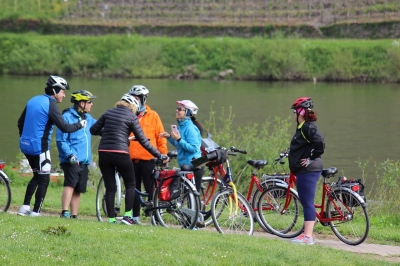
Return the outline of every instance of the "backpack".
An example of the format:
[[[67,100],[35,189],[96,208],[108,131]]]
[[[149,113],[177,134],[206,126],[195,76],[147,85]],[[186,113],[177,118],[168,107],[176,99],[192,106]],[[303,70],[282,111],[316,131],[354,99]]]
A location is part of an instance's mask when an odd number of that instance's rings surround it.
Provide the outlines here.
[[[181,180],[180,175],[180,171],[178,170],[161,170],[163,171],[159,171],[155,177],[157,185],[157,187],[161,190],[157,198],[161,201],[169,201],[174,199],[180,196],[181,192],[181,188],[180,184]]]

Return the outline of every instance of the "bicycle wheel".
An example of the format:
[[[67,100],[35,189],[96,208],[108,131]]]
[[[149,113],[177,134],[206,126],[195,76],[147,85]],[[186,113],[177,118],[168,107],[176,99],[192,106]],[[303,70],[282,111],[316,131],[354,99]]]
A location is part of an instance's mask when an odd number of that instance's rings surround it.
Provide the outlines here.
[[[282,209],[285,207],[286,199],[287,189],[283,187],[274,186],[269,188],[261,194],[258,204],[259,217],[270,232],[280,237],[287,238],[292,238],[300,235],[303,231],[304,225],[303,212],[303,208],[297,195],[290,190],[287,209]]]
[[[0,173],[0,212],[6,212],[8,209],[10,205],[12,196],[10,187],[9,183],[3,175],[4,174]]]
[[[213,222],[211,214],[211,205],[212,199],[215,193],[217,193],[219,189],[221,181],[217,178],[217,183],[215,187],[214,194],[213,191],[212,191],[214,187],[215,182],[216,182],[214,177],[207,176],[202,178],[202,184],[200,193],[201,213],[203,214],[204,218],[204,226],[208,226],[209,225]]]
[[[103,177],[101,177],[98,186],[96,196],[96,215],[98,220],[102,222],[104,221],[108,221],[108,213],[105,202],[105,194],[106,190]],[[113,211],[115,212],[115,216],[117,220],[121,220],[122,218],[121,213],[123,214],[125,210],[125,187],[122,179],[120,177],[120,190],[117,185],[117,190],[115,196],[115,207]]]
[[[329,223],[330,226],[335,235],[343,242],[350,245],[357,245],[362,243],[367,237],[369,230],[369,218],[365,204],[361,204],[360,200],[357,198],[356,193],[342,190],[333,191],[336,195],[333,201],[328,199],[326,206],[326,215],[328,218],[332,218],[340,212],[344,213],[345,221],[333,221]]]
[[[213,199],[211,209],[212,217],[214,225],[218,231],[223,234],[243,234],[252,235],[254,231],[254,220],[252,208],[245,198],[239,193],[237,193],[238,206],[236,206],[234,197],[234,193],[232,189],[224,189],[216,194]]]
[[[198,221],[199,214],[200,208],[200,202],[198,194],[187,182],[186,179],[181,179],[180,188],[181,194],[176,198],[172,200],[168,201],[163,201],[159,200],[160,186],[155,190],[153,199],[155,211],[154,211],[157,224],[167,227],[189,229],[193,229],[196,225]]]
[[[275,185],[277,182],[281,182],[283,183],[285,181],[280,181],[272,180],[274,181],[268,180],[266,180],[260,184],[263,189],[263,191],[259,190],[258,187],[256,187],[252,196],[251,205],[251,206],[253,209],[255,216],[256,219],[255,219],[263,230],[269,233],[271,233],[266,226],[263,221],[260,217],[258,210],[258,202],[260,201],[260,197],[263,192],[268,188]]]

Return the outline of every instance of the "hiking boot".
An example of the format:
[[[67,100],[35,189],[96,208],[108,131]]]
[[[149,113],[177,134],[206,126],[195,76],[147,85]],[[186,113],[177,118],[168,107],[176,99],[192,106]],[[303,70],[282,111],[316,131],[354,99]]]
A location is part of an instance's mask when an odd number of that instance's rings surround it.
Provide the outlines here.
[[[33,210],[30,214],[30,217],[34,217],[43,216],[40,212],[33,212]]]
[[[63,218],[71,218],[71,215],[69,211],[65,211],[67,212],[61,213],[60,217]]]
[[[313,237],[309,237],[302,234],[302,235],[299,236],[299,237],[291,239],[291,241],[292,243],[308,245],[313,245],[314,243],[314,239]]]
[[[19,209],[18,213],[17,214],[17,215],[24,216],[29,216],[31,213],[32,212],[29,205],[22,205]]]
[[[132,225],[134,224],[134,220],[131,218],[133,217],[123,216],[123,220],[122,218],[121,223],[128,225]]]

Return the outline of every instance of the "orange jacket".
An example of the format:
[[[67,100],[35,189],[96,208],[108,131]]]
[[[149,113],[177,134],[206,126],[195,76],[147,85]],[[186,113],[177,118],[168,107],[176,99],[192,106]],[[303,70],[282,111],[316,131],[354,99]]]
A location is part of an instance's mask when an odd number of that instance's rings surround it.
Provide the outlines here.
[[[167,138],[160,138],[159,135],[162,132],[164,132],[164,128],[160,118],[156,111],[152,111],[148,105],[146,105],[146,113],[143,117],[139,118],[139,122],[142,128],[145,135],[149,140],[153,146],[159,150],[163,154],[167,154],[168,151],[167,146]],[[129,146],[130,158],[138,160],[149,160],[155,157],[142,147],[138,141],[131,141]]]

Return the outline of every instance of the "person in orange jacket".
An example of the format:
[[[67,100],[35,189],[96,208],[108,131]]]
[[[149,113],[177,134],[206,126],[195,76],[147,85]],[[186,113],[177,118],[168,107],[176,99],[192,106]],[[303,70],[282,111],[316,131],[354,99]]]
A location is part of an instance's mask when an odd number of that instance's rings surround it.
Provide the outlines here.
[[[129,93],[141,102],[141,109],[138,116],[139,122],[146,136],[154,147],[156,147],[161,154],[168,154],[167,143],[167,139],[159,137],[159,134],[165,130],[159,115],[146,104],[146,100],[150,91],[145,86],[139,85],[135,85],[130,89]],[[147,193],[152,192],[153,182],[151,174],[155,166],[150,163],[150,159],[154,157],[136,141],[131,141],[129,148],[130,154],[134,167],[136,182],[136,188],[141,191],[141,185],[143,182],[144,189]],[[136,224],[140,224],[140,209],[141,207],[139,201],[135,198],[133,209],[133,219]]]

